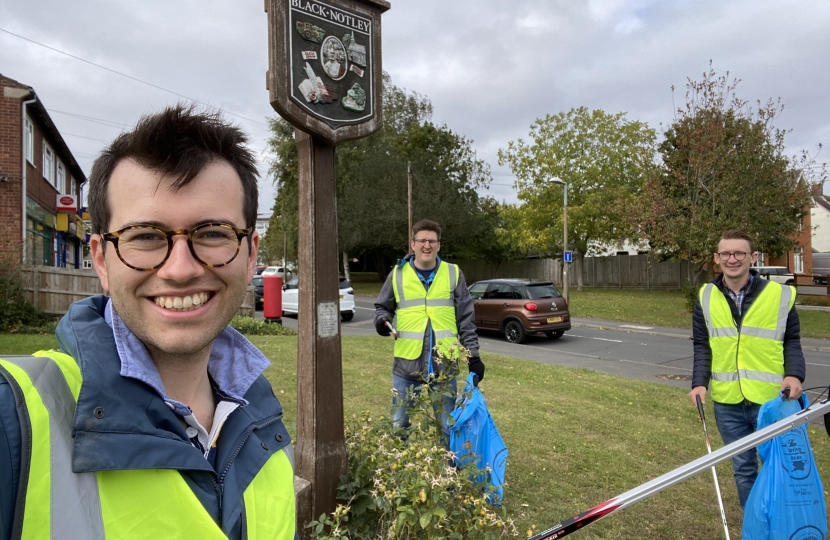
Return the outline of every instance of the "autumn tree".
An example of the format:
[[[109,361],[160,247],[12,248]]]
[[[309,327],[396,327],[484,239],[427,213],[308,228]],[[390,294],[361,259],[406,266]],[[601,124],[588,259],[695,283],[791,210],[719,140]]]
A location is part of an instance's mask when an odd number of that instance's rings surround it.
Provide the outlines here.
[[[498,152],[499,165],[508,164],[516,178],[515,186],[518,192],[521,225],[517,240],[526,249],[561,254],[563,233],[563,186],[550,182],[555,177],[568,183],[568,226],[569,248],[574,249],[579,292],[583,287],[581,270],[584,257],[600,244],[617,243],[632,236],[631,221],[626,219],[625,212],[653,164],[656,133],[643,122],[627,120],[625,113],[610,114],[603,111],[580,107],[536,120],[530,127],[529,142],[519,139]]]
[[[784,140],[786,131],[776,128],[772,123],[783,108],[781,101],[758,102],[756,108],[749,107],[747,101],[738,98],[735,91],[740,80],[718,75],[710,68],[701,81],[688,80],[684,106],[677,109],[674,122],[664,131],[664,139],[659,146],[660,165],[646,181],[635,212],[631,214],[643,237],[648,239],[652,249],[662,256],[689,260],[693,269],[688,288],[691,296],[697,289],[700,270],[710,262],[721,232],[728,229],[743,229],[755,239],[758,251],[778,256],[795,247],[794,237],[808,208],[809,190],[803,172],[810,159],[805,153],[798,161],[785,156]]]

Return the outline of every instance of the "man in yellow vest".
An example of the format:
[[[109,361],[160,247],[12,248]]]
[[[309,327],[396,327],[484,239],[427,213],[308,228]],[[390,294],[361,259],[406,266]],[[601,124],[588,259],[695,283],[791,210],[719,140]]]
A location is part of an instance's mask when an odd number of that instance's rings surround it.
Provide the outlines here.
[[[93,233],[89,244],[94,267],[108,296],[96,296],[73,304],[55,331],[60,349],[23,357],[0,354],[0,539],[149,539],[170,538],[291,540],[296,537],[292,450],[281,407],[262,371],[270,364],[263,354],[228,324],[241,305],[255,269],[259,239],[255,227],[258,201],[256,160],[246,145],[248,136],[216,115],[180,105],[141,119],[132,131],[117,136],[92,165],[88,191]]]
[[[710,382],[716,422],[724,443],[729,444],[754,432],[760,405],[778,396],[780,391],[789,388],[789,399],[797,399],[801,394],[805,373],[805,362],[801,348],[799,320],[795,307],[796,288],[763,279],[751,267],[759,257],[754,251],[752,238],[743,231],[729,230],[722,233],[713,262],[719,265],[723,273],[700,290],[693,314],[694,364],[691,399],[694,404],[699,396],[703,403]],[[758,474],[757,452],[752,449],[733,457],[733,469],[740,503],[743,508]]]
[[[441,372],[445,367],[439,356],[449,357],[451,347],[459,343],[470,352],[468,369],[477,376],[476,384],[484,378],[485,367],[479,356],[479,347],[475,326],[473,302],[467,288],[463,274],[457,265],[441,261],[439,257],[441,229],[436,222],[424,219],[413,225],[411,240],[412,253],[400,262],[389,275],[375,304],[375,324],[378,335],[389,336],[391,331],[387,325],[397,314],[393,370],[393,416],[398,425],[408,426],[406,395],[411,386],[416,392],[429,374]],[[454,398],[445,398],[443,410],[442,425],[447,438],[449,433],[447,419],[454,405]],[[451,393],[455,395],[456,387],[454,378],[450,384]]]

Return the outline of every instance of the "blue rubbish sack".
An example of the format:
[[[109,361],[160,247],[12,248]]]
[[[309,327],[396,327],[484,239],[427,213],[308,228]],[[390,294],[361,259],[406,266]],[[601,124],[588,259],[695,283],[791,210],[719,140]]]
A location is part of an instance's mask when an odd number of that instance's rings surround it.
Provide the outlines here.
[[[456,423],[450,427],[450,449],[455,455],[456,465],[462,466],[475,459],[476,466],[484,472],[475,480],[488,484],[487,490],[491,504],[500,505],[503,498],[503,488],[508,450],[498,431],[486,405],[486,401],[480,389],[473,384],[474,373],[469,374],[463,396],[451,414]],[[464,447],[469,441],[470,449]]]
[[[828,529],[824,492],[809,441],[805,424],[757,446],[763,465],[745,506],[742,536],[743,540],[825,540]],[[808,406],[806,398],[803,394],[799,400],[785,400],[780,397],[769,401],[762,406],[758,415],[757,426],[759,430],[791,415]]]

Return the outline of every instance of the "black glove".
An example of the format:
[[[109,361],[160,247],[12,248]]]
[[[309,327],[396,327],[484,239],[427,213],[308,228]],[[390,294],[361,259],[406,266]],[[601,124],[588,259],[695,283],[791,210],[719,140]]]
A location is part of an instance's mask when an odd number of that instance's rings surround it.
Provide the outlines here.
[[[391,335],[391,332],[389,328],[385,323],[389,322],[387,318],[383,318],[375,322],[376,331],[380,336],[387,337]]]
[[[483,380],[485,371],[485,365],[478,356],[473,356],[468,359],[468,363],[469,371],[475,374],[474,381],[474,385],[477,386],[479,382]]]

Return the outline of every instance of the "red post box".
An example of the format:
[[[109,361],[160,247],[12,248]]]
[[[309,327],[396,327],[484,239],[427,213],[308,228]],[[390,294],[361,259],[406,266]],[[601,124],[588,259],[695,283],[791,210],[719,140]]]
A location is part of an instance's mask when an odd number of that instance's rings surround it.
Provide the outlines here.
[[[263,277],[263,315],[266,321],[271,322],[276,322],[281,324],[282,310],[282,277],[277,275],[269,275]]]

